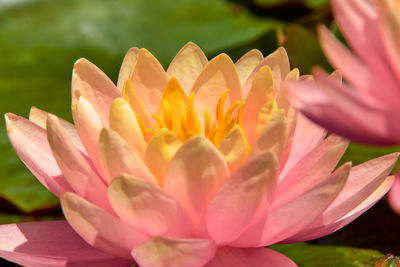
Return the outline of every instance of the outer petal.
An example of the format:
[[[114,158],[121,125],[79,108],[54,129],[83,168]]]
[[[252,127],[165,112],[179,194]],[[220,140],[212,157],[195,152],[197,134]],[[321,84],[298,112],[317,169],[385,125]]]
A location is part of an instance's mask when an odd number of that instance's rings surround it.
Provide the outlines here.
[[[91,105],[84,97],[80,97],[78,100],[74,99],[72,101],[72,112],[76,129],[80,137],[80,139],[91,160],[100,174],[103,174],[102,166],[101,166],[98,149],[99,135],[103,125],[100,120],[95,111]]]
[[[299,113],[298,115],[297,122],[293,138],[291,147],[290,148],[289,155],[284,167],[281,172],[281,177],[284,177],[288,171],[308,153],[313,150],[316,146],[322,142],[328,132],[323,128],[315,124],[308,119],[304,116]]]
[[[388,197],[388,201],[391,207],[396,213],[400,214],[400,172],[398,172],[397,176],[391,189],[389,192]]]
[[[169,77],[176,77],[187,95],[190,92],[193,84],[201,72],[208,61],[202,50],[195,44],[191,42],[189,42],[181,49],[175,57],[170,64],[168,68],[167,73]]]
[[[101,132],[100,137],[99,146],[100,156],[106,176],[105,179],[109,184],[114,177],[124,174],[128,174],[133,176],[150,182],[154,182],[154,179],[144,163],[140,158],[130,147],[117,133],[110,129],[103,128]]]
[[[120,96],[121,94],[111,80],[97,67],[92,63],[85,59],[80,59],[75,63],[72,78],[72,94],[74,98],[78,98],[81,96],[85,97],[91,104],[98,115],[103,125],[108,125],[108,119],[109,107],[111,104],[112,100]]]
[[[117,267],[128,266],[134,263],[133,259],[129,260],[118,258],[100,251],[90,246],[70,227],[66,221],[54,221],[52,222],[41,222],[23,223],[3,225],[0,226],[0,256],[6,259],[25,266],[40,267],[60,267],[65,266],[78,267],[82,266],[99,267],[115,266]]]
[[[203,122],[205,109],[208,108],[210,112],[212,120],[215,120],[215,108],[217,105],[219,99],[225,90],[229,89],[229,99],[227,99],[227,105],[237,100],[241,100],[242,98],[240,80],[234,65],[230,58],[225,54],[221,54],[209,61],[193,85],[192,92],[196,94],[194,98],[194,106],[201,121]]]
[[[389,190],[392,184],[393,184],[394,176],[389,176],[372,194],[359,205],[350,212],[343,217],[336,221],[324,226],[320,227],[308,228],[301,232],[283,241],[283,243],[290,243],[310,240],[325,236],[332,233],[345,226],[352,221],[362,214],[371,207],[383,197]]]
[[[63,131],[57,118],[53,115],[49,115],[47,121],[47,137],[55,159],[60,168],[71,186],[77,194],[102,207],[108,210],[111,208],[107,199],[107,188],[96,172],[88,158],[79,151],[75,147],[67,135]]]
[[[216,247],[215,243],[211,240],[203,239],[177,239],[158,237],[135,247],[132,251],[132,255],[141,267],[184,267],[182,266],[199,267],[204,266],[215,255]]]
[[[118,78],[117,87],[120,92],[122,92],[122,90],[126,81],[126,80],[130,79],[131,76],[136,62],[139,49],[135,47],[129,49],[124,58],[120,70]]]
[[[240,58],[235,64],[240,80],[242,87],[252,72],[257,66],[263,58],[263,57],[262,53],[258,50],[256,49],[252,49]]]
[[[223,247],[219,247],[215,256],[205,267],[225,267],[229,266],[240,267],[247,267],[251,266],[264,267],[295,267],[297,266],[294,262],[284,255],[278,252],[268,248],[243,248]]]
[[[149,114],[156,114],[162,94],[166,86],[168,81],[168,77],[163,68],[156,58],[146,49],[140,49],[138,53],[137,60],[135,66],[130,78],[137,93],[144,106]]]
[[[73,191],[73,190],[63,175],[56,162],[53,156],[46,137],[46,130],[30,121],[22,117],[9,113],[5,115],[5,117],[7,128],[8,137],[14,149],[20,158],[29,169],[38,179],[46,187],[57,196],[64,191]]]
[[[76,147],[78,149],[83,153],[86,154],[86,151],[82,144],[82,143],[74,125],[71,123],[67,121],[60,118],[58,118],[58,120],[61,126],[65,132],[69,137]],[[47,112],[39,109],[35,107],[32,107],[29,114],[29,120],[40,126],[45,129],[46,129],[46,125],[47,117],[50,113]]]
[[[61,197],[61,203],[64,214],[72,228],[87,242],[91,245],[101,250],[116,256],[129,259],[131,258],[130,252],[133,247],[149,239],[149,237],[130,226],[122,222],[120,219],[113,216],[104,210],[90,203],[84,199],[72,193],[64,193]]]
[[[171,160],[165,179],[165,190],[180,203],[193,222],[195,227],[197,227],[202,216],[205,211],[210,200],[229,176],[229,172],[226,164],[221,154],[216,149],[212,143],[208,141],[205,137],[198,135],[191,138],[182,145]]]
[[[285,239],[300,231],[309,224],[327,208],[335,199],[342,189],[346,181],[350,168],[350,164],[345,164],[331,175],[311,188],[297,194],[291,198],[284,202],[278,200],[274,200],[271,205],[266,216],[258,222],[246,230],[232,245],[237,246],[263,246],[276,243]]]
[[[156,185],[127,175],[117,177],[110,183],[108,193],[110,201],[114,209],[122,220],[136,228],[152,236],[160,235],[166,232],[174,224],[178,226],[181,233],[188,232],[188,221],[184,221],[184,218],[179,206],[167,193]]]
[[[208,230],[214,241],[218,244],[226,244],[236,239],[248,225],[264,216],[270,200],[276,186],[279,170],[279,165],[275,156],[270,152],[266,152],[251,160],[239,169],[221,188],[210,202],[207,211],[207,222]]]

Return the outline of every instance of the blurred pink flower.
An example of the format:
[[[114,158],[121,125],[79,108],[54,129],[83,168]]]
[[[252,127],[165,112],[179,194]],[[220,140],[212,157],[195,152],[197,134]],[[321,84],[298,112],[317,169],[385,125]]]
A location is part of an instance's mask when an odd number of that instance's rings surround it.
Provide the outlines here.
[[[355,141],[375,145],[400,144],[400,127],[396,122],[400,117],[400,0],[332,0],[332,6],[334,16],[345,38],[352,49],[353,53],[339,41],[323,26],[319,26],[319,36],[322,47],[331,64],[342,73],[347,83],[342,84],[329,77],[323,70],[316,68],[313,73],[315,81],[302,81],[298,83],[288,82],[291,104],[312,120],[333,132]]]
[[[325,54],[333,65],[342,73],[347,83],[343,84],[337,78],[328,76],[323,70],[316,68],[313,72],[315,81],[307,80],[299,82],[288,82],[287,87],[289,91],[291,104],[312,120],[329,130],[357,142],[375,145],[385,145],[400,144],[400,129],[398,121],[400,116],[400,0],[332,0],[332,7],[334,16],[343,34],[355,54],[334,38],[326,28],[321,26],[319,30],[320,41]],[[400,214],[400,173],[397,181],[388,196],[389,203],[396,212]]]
[[[391,186],[394,178],[388,175],[397,159],[397,153],[381,157],[352,168],[350,162],[333,171],[348,145],[347,141],[334,135],[325,138],[326,132],[297,113],[287,102],[285,91],[280,89],[281,82],[287,77],[298,78],[298,69],[291,70],[285,50],[281,48],[265,58],[256,50],[250,51],[234,64],[224,53],[208,61],[197,45],[189,42],[176,56],[166,72],[152,54],[144,49],[131,49],[125,57],[116,87],[100,69],[85,59],[78,60],[74,68],[72,86],[72,109],[75,125],[33,107],[28,120],[13,114],[6,114],[8,134],[14,149],[33,174],[50,190],[59,197],[67,222],[42,222],[5,225],[0,227],[0,256],[26,266],[94,266],[128,266],[135,262],[142,267],[158,267],[295,266],[286,256],[264,246],[278,243],[297,242],[316,238],[332,233],[357,217],[382,197]]]

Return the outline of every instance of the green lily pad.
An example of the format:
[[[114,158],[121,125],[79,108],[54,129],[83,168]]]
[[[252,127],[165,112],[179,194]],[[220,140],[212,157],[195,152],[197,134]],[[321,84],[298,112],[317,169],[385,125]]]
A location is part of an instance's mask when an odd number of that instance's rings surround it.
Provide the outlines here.
[[[335,246],[312,245],[305,243],[295,243],[297,244],[275,245],[269,247],[280,252],[292,259],[295,263],[302,267],[369,267],[374,265],[383,254],[375,250],[361,249],[349,247]]]
[[[245,10],[237,10],[235,6],[221,0],[177,0],[172,2],[167,0],[84,0],[21,0],[19,1],[0,1],[0,113],[12,112],[27,117],[30,107],[36,106],[70,120],[70,93],[71,73],[74,61],[81,57],[86,57],[97,65],[115,81],[124,54],[132,46],[145,47],[155,54],[165,66],[186,42],[193,41],[203,48],[208,55],[246,45],[264,35],[281,23],[276,20],[251,17]],[[0,197],[10,202],[24,212],[30,212],[58,205],[58,200],[39,183],[21,162],[13,151],[8,141],[3,118],[0,118]]]

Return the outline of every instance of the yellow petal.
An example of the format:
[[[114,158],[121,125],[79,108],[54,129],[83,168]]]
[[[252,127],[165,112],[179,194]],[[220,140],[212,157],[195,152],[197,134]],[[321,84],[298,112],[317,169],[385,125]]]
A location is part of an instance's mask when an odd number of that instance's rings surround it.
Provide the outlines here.
[[[122,98],[116,98],[112,103],[110,109],[110,113],[109,117],[110,119],[110,128],[117,132],[130,146],[140,157],[144,158],[144,154],[146,146],[146,143],[144,139],[143,133],[138,122],[134,113],[127,102]]]
[[[147,146],[145,154],[145,162],[152,173],[158,182],[160,186],[163,186],[165,174],[166,174],[170,160],[178,149],[183,143],[171,132],[164,128],[157,131],[154,135],[150,140]]]

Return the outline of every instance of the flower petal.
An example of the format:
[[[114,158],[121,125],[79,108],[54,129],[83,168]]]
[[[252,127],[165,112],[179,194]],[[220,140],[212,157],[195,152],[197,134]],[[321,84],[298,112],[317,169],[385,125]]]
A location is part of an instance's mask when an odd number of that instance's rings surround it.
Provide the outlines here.
[[[287,135],[286,122],[284,111],[280,110],[272,116],[266,127],[262,131],[252,148],[250,152],[250,158],[260,154],[266,151],[272,151],[277,157],[279,161],[283,154],[285,148]]]
[[[263,246],[273,244],[281,241],[291,236],[300,231],[309,224],[327,208],[335,199],[342,189],[345,183],[351,167],[351,164],[345,164],[333,173],[315,185],[295,195],[291,198],[285,201],[280,201],[275,198],[270,207],[266,216],[258,222],[246,230],[232,245],[237,246]]]
[[[141,230],[151,236],[156,236],[164,233],[174,224],[178,224],[181,228],[181,233],[186,231],[188,235],[187,221],[183,221],[184,218],[178,213],[180,208],[174,199],[171,198],[166,192],[156,185],[127,175],[122,175],[113,179],[109,186],[108,195],[111,203],[114,209],[122,220],[128,224],[136,228]]]
[[[211,240],[203,239],[177,239],[162,237],[158,237],[150,240],[135,247],[132,251],[132,255],[141,267],[183,267],[181,266],[199,267],[204,266],[215,255],[216,247],[215,243]]]
[[[71,123],[58,117],[58,120],[61,126],[65,132],[69,137],[76,147],[79,150],[86,155],[87,154],[85,149],[83,146],[79,136],[74,125]],[[47,112],[39,109],[35,107],[32,107],[29,114],[29,120],[40,126],[45,129],[46,129],[46,125],[47,117],[50,113]]]
[[[279,172],[279,166],[275,155],[270,152],[266,152],[249,161],[234,174],[230,178],[221,188],[210,202],[207,211],[207,228],[214,241],[218,244],[226,244],[236,239],[248,225],[264,216],[270,200],[274,192]]]
[[[213,144],[204,137],[200,135],[196,135],[188,140],[180,147],[171,160],[169,166],[165,179],[165,190],[180,203],[191,219],[195,227],[197,227],[206,209],[209,202],[213,196],[219,189],[229,176],[229,171],[223,157],[217,150]]]
[[[238,168],[244,164],[247,158],[248,154],[247,143],[246,138],[241,128],[236,124],[230,131],[222,140],[218,146],[218,150],[222,153],[228,166],[230,173],[233,174]]]
[[[99,139],[99,135],[103,125],[100,120],[92,106],[84,97],[80,97],[78,100],[74,99],[72,101],[72,112],[75,125],[77,132],[84,147],[92,162],[95,166],[98,172],[103,176],[103,172],[99,156],[98,145]]]
[[[168,68],[167,73],[169,77],[176,77],[182,86],[185,93],[189,94],[196,79],[199,75],[208,61],[202,50],[195,44],[191,42],[189,42],[182,48],[174,58],[170,64]]]
[[[250,89],[254,79],[255,75],[261,67],[265,66],[265,65],[269,66],[272,71],[274,80],[274,92],[276,96],[279,91],[281,81],[287,76],[290,71],[290,66],[288,56],[285,49],[283,47],[279,47],[276,51],[270,54],[261,61],[258,65],[253,71],[243,86],[243,95],[247,95]]]
[[[149,169],[152,173],[160,186],[164,186],[164,182],[167,171],[170,161],[177,151],[182,144],[182,142],[172,133],[166,129],[162,128],[155,133],[148,143],[145,154],[145,162]]]
[[[388,195],[388,202],[393,210],[397,213],[400,214],[400,173],[399,171],[397,176],[396,174],[396,178],[392,187]]]
[[[75,147],[59,123],[57,117],[48,114],[47,125],[47,138],[55,159],[60,168],[71,186],[77,194],[85,198],[95,204],[98,205],[107,210],[112,210],[107,199],[107,190],[106,186],[95,170],[89,159],[78,150]]]
[[[135,47],[129,49],[124,58],[121,66],[118,78],[117,87],[120,92],[122,92],[126,80],[130,79],[131,76],[136,62],[139,49]]]
[[[263,59],[263,55],[260,51],[256,49],[252,49],[241,57],[237,62],[236,60],[235,66],[237,70],[240,80],[242,87],[252,72]]]
[[[149,239],[149,237],[130,226],[126,224],[103,209],[94,205],[73,193],[64,193],[61,197],[61,204],[64,214],[72,228],[87,242],[92,246],[115,256],[130,259],[131,257],[130,252],[133,247],[140,243],[144,242]]]
[[[112,103],[110,109],[110,128],[119,134],[130,146],[134,151],[137,154],[142,158],[144,158],[144,152],[146,148],[146,143],[142,131],[138,122],[135,114],[128,103],[122,98],[116,98]]]
[[[106,175],[105,180],[106,178],[107,183],[110,183],[114,177],[124,174],[128,174],[141,179],[151,182],[155,182],[151,174],[142,160],[120,136],[114,131],[110,129],[103,128],[100,134],[99,143],[99,148],[100,156],[103,166],[104,171]]]
[[[208,62],[194,83],[191,92],[195,93],[194,102],[194,106],[200,119],[202,124],[203,124],[204,113],[206,108],[210,111],[211,119],[215,121],[216,115],[215,108],[223,92],[229,89],[228,98],[226,104],[228,105],[237,100],[241,100],[242,98],[240,81],[234,64],[227,54],[220,54]]]
[[[243,248],[223,247],[219,247],[214,258],[207,264],[206,263],[205,267],[228,267],[226,266],[243,267],[253,266],[262,267],[295,267],[297,266],[294,262],[284,255],[278,252],[268,248]]]
[[[57,196],[64,191],[73,191],[73,190],[63,175],[54,158],[48,143],[46,134],[46,130],[34,123],[24,118],[8,112],[5,116],[8,136],[11,143],[14,149],[20,158],[38,180],[47,188]]]
[[[81,266],[100,267],[114,266],[118,267],[127,266],[134,263],[133,259],[129,260],[118,258],[100,251],[90,246],[70,227],[66,221],[51,221],[47,222],[36,222],[0,225],[0,256],[6,259],[25,266],[58,267],[66,266],[77,267]]]
[[[290,243],[310,240],[325,236],[330,234],[345,226],[351,222],[370,208],[384,196],[389,190],[392,184],[393,184],[394,176],[388,176],[384,181],[375,191],[371,194],[359,205],[350,212],[340,219],[329,224],[325,225],[321,227],[307,228],[307,230],[302,231],[293,236],[292,236],[281,242]]]
[[[75,63],[72,78],[72,94],[74,98],[78,98],[82,96],[90,102],[104,126],[108,124],[109,107],[114,99],[120,96],[121,94],[113,83],[99,68],[89,61],[85,59],[80,59]]]
[[[156,114],[160,101],[163,92],[166,86],[168,81],[168,77],[163,68],[156,58],[146,49],[140,49],[138,53],[136,63],[133,71],[130,78],[131,78],[134,87],[141,101],[149,114]]]

